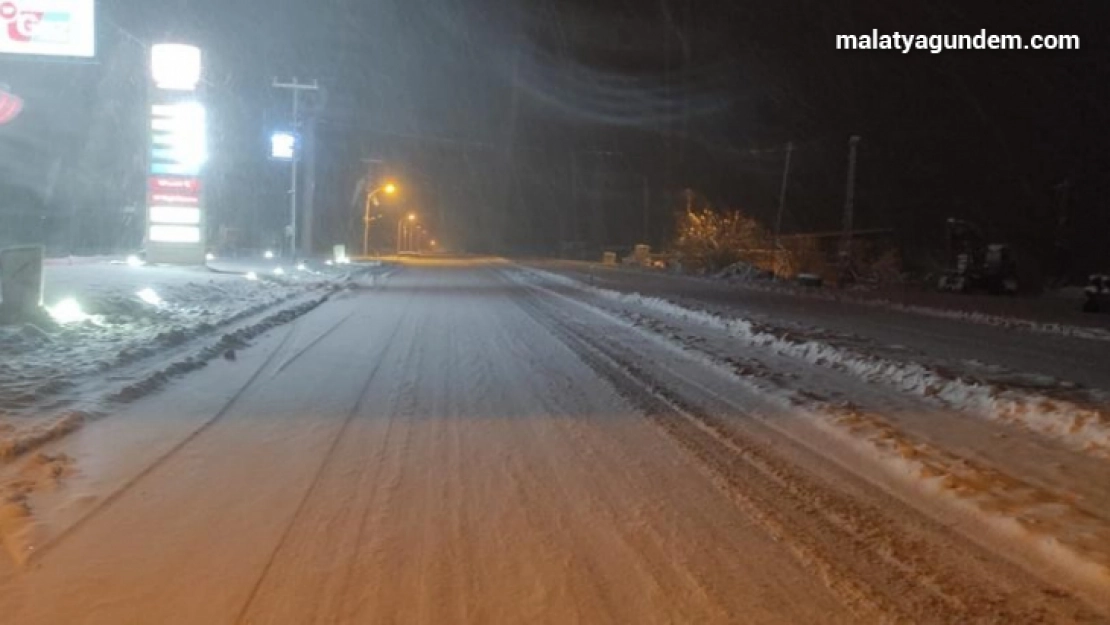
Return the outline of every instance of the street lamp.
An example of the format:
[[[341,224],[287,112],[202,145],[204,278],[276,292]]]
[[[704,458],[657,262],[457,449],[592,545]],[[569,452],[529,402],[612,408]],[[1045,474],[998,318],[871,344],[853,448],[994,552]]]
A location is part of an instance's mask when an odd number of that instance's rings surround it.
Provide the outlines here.
[[[397,240],[397,253],[400,254],[402,250],[402,244],[403,236],[402,231],[406,220],[411,223],[413,223],[417,220],[417,216],[415,212],[411,212],[406,215],[398,219]]]
[[[383,192],[388,195],[392,195],[396,193],[397,189],[396,185],[392,183],[388,183],[380,187],[369,192],[366,197],[364,209],[364,227],[362,251],[362,255],[365,257],[369,255],[368,248],[369,230],[371,221],[370,212],[371,203],[378,194]]]

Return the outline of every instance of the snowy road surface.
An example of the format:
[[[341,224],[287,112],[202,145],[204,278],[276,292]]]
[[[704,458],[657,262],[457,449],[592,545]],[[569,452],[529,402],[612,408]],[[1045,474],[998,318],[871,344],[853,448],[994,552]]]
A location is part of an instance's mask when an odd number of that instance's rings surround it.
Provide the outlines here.
[[[972,462],[993,479],[972,505],[907,464],[898,470],[867,445],[866,425],[885,415],[860,414],[842,429],[761,384],[768,377],[725,370],[713,361],[729,348],[736,358],[761,356],[705,327],[679,331],[500,261],[416,261],[393,276],[334,297],[310,314],[270,332],[234,360],[220,361],[45,448],[42,453],[1,468],[0,534],[11,557],[0,560],[0,622],[27,623],[857,623],[857,622],[1106,622],[1108,573],[1097,547],[1107,524],[1105,458],[1070,449],[1054,439],[932,407],[938,417],[965,424],[970,448],[1003,431],[1006,444],[1040,457],[964,449],[943,437],[909,440],[918,450],[904,461],[928,458],[934,472],[955,466],[966,471],[941,477],[968,480]],[[1039,503],[1078,500],[1072,516],[1059,512],[1055,535],[1035,532],[1006,514],[1033,514],[985,495],[1033,494]],[[894,391],[861,390],[862,406],[911,412],[916,401]],[[750,367],[779,368],[785,385],[808,365],[769,356]],[[832,373],[816,372],[815,391],[837,383]],[[697,351],[711,337],[715,350]]]

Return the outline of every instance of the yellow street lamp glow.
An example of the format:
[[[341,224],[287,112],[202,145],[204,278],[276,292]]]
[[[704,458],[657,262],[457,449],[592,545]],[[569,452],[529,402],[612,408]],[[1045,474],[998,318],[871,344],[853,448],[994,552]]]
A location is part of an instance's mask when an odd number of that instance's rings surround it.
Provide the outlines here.
[[[407,218],[411,223],[411,221],[415,221],[417,219],[417,215],[414,213],[409,213],[407,217]]]
[[[383,189],[386,194],[391,195],[397,191],[397,186],[392,183],[387,183]]]

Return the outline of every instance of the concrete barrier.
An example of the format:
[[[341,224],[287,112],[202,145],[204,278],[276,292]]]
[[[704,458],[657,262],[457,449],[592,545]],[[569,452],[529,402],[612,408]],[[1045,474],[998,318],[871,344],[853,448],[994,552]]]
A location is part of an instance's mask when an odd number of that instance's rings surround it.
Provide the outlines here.
[[[0,250],[0,308],[0,323],[19,323],[36,319],[42,315],[43,289],[43,264],[44,248],[40,246],[19,246]]]

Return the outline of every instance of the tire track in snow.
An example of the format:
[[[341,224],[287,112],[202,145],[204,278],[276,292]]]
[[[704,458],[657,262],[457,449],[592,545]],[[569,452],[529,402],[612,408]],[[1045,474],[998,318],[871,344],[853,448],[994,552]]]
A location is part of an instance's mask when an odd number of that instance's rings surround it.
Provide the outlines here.
[[[294,322],[271,354],[268,355],[248,379],[214,415],[134,476],[119,488],[102,499],[86,514],[49,540],[36,548],[32,556],[28,557],[27,562],[39,559],[73,535],[90,521],[102,513],[147,477],[153,473],[214,425],[223,419],[247,392],[260,378],[262,374],[276,359],[283,351],[295,333],[297,324]]]
[[[288,330],[274,350],[268,355],[247,380],[221,407],[216,413],[172,447],[141,470],[119,488],[102,499],[83,516],[53,537],[35,548],[33,553],[25,559],[25,564],[42,557],[55,548],[86,524],[105,511],[147,477],[163,466],[212,427],[225,418],[255,384],[266,370],[284,353],[294,337],[298,335],[300,316],[289,324]],[[342,317],[305,346],[299,349],[278,368],[279,372],[308,353],[327,336],[333,333],[351,319],[353,312]]]
[[[799,561],[821,578],[863,617],[896,620],[918,620],[924,618],[946,622],[966,622],[970,620],[1035,621],[1067,614],[1071,619],[1096,621],[1100,619],[1067,595],[1045,589],[1041,597],[1016,595],[979,568],[972,573],[954,564],[966,554],[945,557],[944,546],[907,533],[881,511],[848,498],[802,474],[767,447],[746,439],[700,407],[706,389],[687,379],[678,392],[635,364],[644,358],[622,353],[607,340],[587,336],[580,327],[545,308],[538,296],[528,304],[538,317],[589,366],[701,463],[708,477],[769,533],[784,543]],[[694,404],[685,397],[692,393]]]
[[[296,361],[307,352],[344,325],[358,310],[353,310],[343,317],[336,323],[310,341],[299,349],[291,356],[274,369],[270,376],[271,379],[275,377]],[[294,330],[296,329],[296,325],[294,325]]]
[[[258,595],[277,558],[291,537],[293,530],[304,511],[308,502],[318,487],[325,472],[335,457],[335,451],[354,419],[364,407],[368,390],[385,362],[385,358],[378,358],[361,387],[357,400],[344,419],[328,448],[308,487],[302,496],[284,531],[267,558],[258,578],[253,585],[236,617],[233,622],[243,623],[255,599]],[[402,314],[383,343],[382,357],[387,353],[407,319]],[[414,295],[410,295],[405,305],[406,309],[411,303]],[[345,317],[340,323],[351,317]]]
[[[927,498],[969,520],[977,540],[999,554],[1015,550],[1022,565],[1045,579],[1061,576],[1099,605],[1110,605],[1107,595],[1107,532],[1103,460],[1087,454],[1079,454],[1029,430],[997,431],[999,422],[965,418],[962,413],[941,410],[919,397],[894,393],[885,385],[869,386],[842,372],[789,357],[729,344],[735,339],[725,330],[635,306],[629,308],[603,297],[600,302],[579,291],[583,301],[543,286],[534,287],[619,323],[632,323],[637,333],[681,359],[692,358],[732,379],[740,388],[766,398],[774,407],[771,412],[799,410],[808,413],[816,427],[854,453],[880,463],[880,482],[894,481],[905,499],[916,500],[925,490]],[[776,430],[775,419],[764,418],[764,423]]]
[[[394,414],[396,410],[388,410],[386,429],[371,457],[374,463],[365,463],[356,483],[361,487],[364,475],[373,474],[368,483],[370,489],[358,520],[358,528],[355,534],[353,553],[363,553],[372,514],[387,507],[375,505],[380,493],[392,494],[400,479],[401,467],[399,462],[387,467],[387,452],[390,448],[396,434],[398,419],[411,418],[415,412],[413,386],[406,383],[399,396],[394,396],[394,406],[404,400],[405,408],[401,415]],[[352,596],[351,587],[355,578],[356,558],[350,557],[344,570],[339,595],[340,611],[349,610],[348,614],[357,612],[357,606],[352,609],[348,604]],[[417,352],[417,340],[408,340],[408,349],[399,364],[402,371],[412,371],[412,365]],[[412,427],[406,427],[400,449],[394,456],[405,457],[411,443]],[[391,469],[387,475],[385,472],[387,468]],[[372,464],[372,474],[369,468]]]

